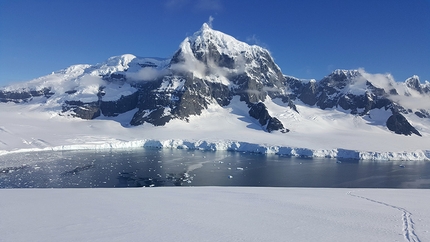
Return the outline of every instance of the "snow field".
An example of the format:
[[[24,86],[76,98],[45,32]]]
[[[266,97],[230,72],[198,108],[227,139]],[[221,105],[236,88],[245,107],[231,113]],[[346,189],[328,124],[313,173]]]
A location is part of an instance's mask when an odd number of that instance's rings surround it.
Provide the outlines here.
[[[47,111],[38,104],[0,104],[0,155],[9,153],[48,150],[99,149],[145,147],[176,148],[210,150],[227,150],[245,152],[272,153],[289,156],[332,157],[379,160],[430,160],[430,120],[428,127],[420,127],[424,137],[396,135],[389,131],[378,121],[347,114],[337,110],[325,111],[303,105],[297,105],[299,113],[284,108],[278,100],[267,100],[266,104],[271,111],[271,115],[279,118],[291,132],[284,134],[279,132],[269,133],[262,131],[259,122],[248,116],[246,104],[241,102],[235,97],[226,109],[213,104],[199,116],[191,116],[188,122],[181,120],[172,120],[164,126],[156,127],[150,124],[133,127],[128,124],[136,109],[113,118],[100,117],[94,120],[83,120],[65,116],[59,116],[57,111]]]
[[[131,241],[223,241],[430,241],[430,209],[426,203],[430,197],[430,190],[364,189],[324,189],[221,187],[160,187],[156,188],[104,189],[24,189],[0,190],[0,231],[3,241]],[[406,223],[404,219],[406,212],[408,217]]]

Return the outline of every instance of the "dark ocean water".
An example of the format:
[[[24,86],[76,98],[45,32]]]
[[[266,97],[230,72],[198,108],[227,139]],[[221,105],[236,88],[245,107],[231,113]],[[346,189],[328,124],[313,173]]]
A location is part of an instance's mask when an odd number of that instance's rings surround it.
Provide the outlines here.
[[[311,159],[247,153],[220,151],[213,152],[193,150],[155,149],[141,148],[142,149],[91,151],[35,152],[0,156],[0,188],[63,188],[86,187],[129,187],[152,186],[259,186],[282,187],[322,187],[345,188],[430,188],[430,162],[420,161],[365,161],[316,158]]]

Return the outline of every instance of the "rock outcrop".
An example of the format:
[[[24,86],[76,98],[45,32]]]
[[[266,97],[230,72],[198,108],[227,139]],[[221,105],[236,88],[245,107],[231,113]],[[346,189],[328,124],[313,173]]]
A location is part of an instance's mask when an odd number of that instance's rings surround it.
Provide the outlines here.
[[[421,135],[408,121],[404,116],[399,113],[395,113],[389,117],[386,124],[388,129],[396,133],[396,134],[409,135],[415,134],[419,136],[421,136]]]

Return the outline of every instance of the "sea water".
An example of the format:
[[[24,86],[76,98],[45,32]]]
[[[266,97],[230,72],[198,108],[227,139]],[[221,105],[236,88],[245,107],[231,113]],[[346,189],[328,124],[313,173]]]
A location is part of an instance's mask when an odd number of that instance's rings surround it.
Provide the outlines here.
[[[103,150],[99,151],[55,151],[20,153],[0,156],[0,188],[68,188],[113,187],[192,186],[258,186],[281,187],[317,187],[360,188],[430,188],[430,162],[420,161],[377,161],[287,157],[272,155],[223,151],[209,151],[170,149],[137,148],[133,149]]]

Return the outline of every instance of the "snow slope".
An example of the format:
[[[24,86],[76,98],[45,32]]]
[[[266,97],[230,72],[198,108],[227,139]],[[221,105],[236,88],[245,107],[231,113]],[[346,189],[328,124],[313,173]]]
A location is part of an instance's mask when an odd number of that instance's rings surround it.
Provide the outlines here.
[[[215,150],[230,150],[279,154],[284,155],[318,157],[340,157],[362,159],[397,160],[430,160],[430,119],[426,125],[416,126],[424,136],[412,136],[394,135],[383,126],[378,124],[378,120],[367,119],[336,110],[324,110],[304,105],[297,105],[299,113],[283,108],[277,100],[266,100],[266,105],[274,112],[270,114],[278,118],[292,131],[286,134],[278,132],[271,133],[263,132],[257,120],[251,118],[246,114],[248,110],[245,103],[240,102],[236,96],[228,107],[223,108],[217,105],[212,105],[199,116],[191,116],[188,122],[181,120],[173,120],[165,125],[156,127],[147,123],[140,126],[127,125],[136,110],[108,119],[103,117],[92,120],[84,120],[60,115],[56,112],[39,111],[40,104],[22,104],[0,103],[0,154],[38,150],[103,149],[151,146],[155,147]],[[350,132],[356,128],[360,132]]]
[[[8,242],[35,241],[199,241],[334,241],[430,241],[430,209],[426,202],[430,199],[430,190],[350,189],[325,189],[218,187],[160,187],[140,189],[10,189],[0,190],[0,227],[1,241]]]
[[[27,82],[19,83],[0,88],[6,92],[23,92],[43,90],[45,88],[49,88],[52,95],[48,98],[41,97],[31,98],[30,103],[39,104],[39,110],[55,111],[60,112],[62,104],[66,101],[96,102],[99,98],[97,94],[103,86],[103,101],[115,101],[121,98],[121,96],[127,96],[134,93],[138,90],[129,84],[136,80],[154,80],[169,63],[170,59],[148,58],[137,57],[130,54],[123,54],[125,55],[111,57],[104,62],[94,65],[84,64],[74,65],[69,67],[38,78]],[[112,74],[113,72],[118,76],[123,76],[128,78],[128,83],[120,78],[116,81],[107,81],[103,78]],[[151,68],[142,68],[143,65],[151,66]]]
[[[181,69],[185,71],[191,71],[196,77],[213,82],[220,82],[227,86],[234,86],[232,82],[227,78],[233,74],[239,74],[246,72],[249,76],[253,76],[253,69],[260,67],[261,63],[268,62],[267,58],[273,61],[268,50],[256,45],[250,45],[222,32],[214,30],[204,23],[200,30],[196,32],[191,36],[186,38],[180,45],[181,58],[183,58],[183,62],[172,65],[171,69]],[[219,60],[214,60],[214,56],[211,56],[212,52],[216,52],[217,54],[231,59],[231,61],[235,63],[231,66]],[[266,76],[276,76],[276,72],[281,70],[275,63],[276,70],[272,70],[271,68],[267,68]],[[252,77],[258,79],[265,79],[260,77]],[[201,57],[198,60],[197,56]]]

